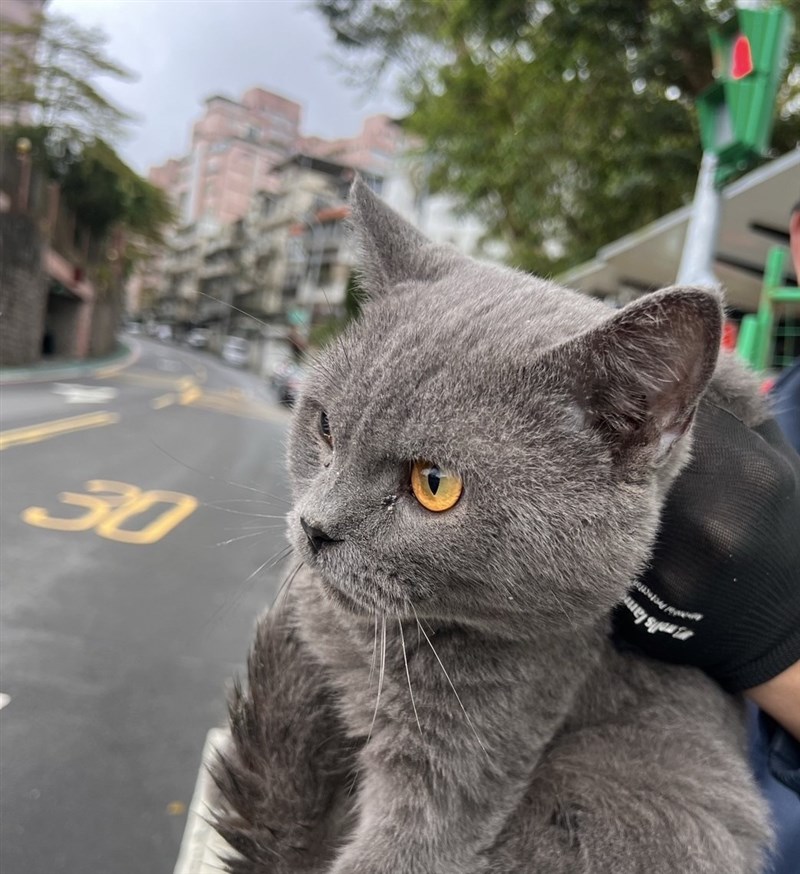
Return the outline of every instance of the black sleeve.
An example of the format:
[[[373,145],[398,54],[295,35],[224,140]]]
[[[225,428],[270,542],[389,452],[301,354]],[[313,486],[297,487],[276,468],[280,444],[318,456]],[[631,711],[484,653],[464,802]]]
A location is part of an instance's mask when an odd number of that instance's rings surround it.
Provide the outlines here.
[[[619,648],[632,648],[653,658],[699,667],[730,691],[740,691],[766,682],[800,659],[800,457],[787,442],[773,419],[752,430],[726,410],[704,401],[697,414],[693,460],[676,481],[669,494],[651,563],[613,614],[614,638]]]

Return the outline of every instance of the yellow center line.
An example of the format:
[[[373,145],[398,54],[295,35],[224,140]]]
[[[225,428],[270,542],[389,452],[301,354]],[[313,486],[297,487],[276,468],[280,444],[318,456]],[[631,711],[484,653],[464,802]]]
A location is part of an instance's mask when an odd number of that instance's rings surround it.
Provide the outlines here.
[[[120,421],[120,414],[103,411],[23,427],[0,432],[0,451],[10,446],[34,443],[60,435],[116,423]]]

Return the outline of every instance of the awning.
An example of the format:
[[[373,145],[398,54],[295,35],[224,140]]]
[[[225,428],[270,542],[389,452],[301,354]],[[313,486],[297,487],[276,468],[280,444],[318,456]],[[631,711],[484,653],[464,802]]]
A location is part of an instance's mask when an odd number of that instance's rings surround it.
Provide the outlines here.
[[[760,293],[764,266],[769,248],[776,244],[788,245],[788,228],[790,209],[800,198],[800,148],[753,170],[723,190],[719,237],[714,268],[716,274],[725,287],[729,306],[749,312],[756,310]],[[559,279],[564,285],[600,296],[616,295],[621,291],[637,292],[655,289],[674,283],[692,206],[686,206],[600,249],[596,258],[565,273]],[[786,278],[787,285],[798,280],[791,272]]]

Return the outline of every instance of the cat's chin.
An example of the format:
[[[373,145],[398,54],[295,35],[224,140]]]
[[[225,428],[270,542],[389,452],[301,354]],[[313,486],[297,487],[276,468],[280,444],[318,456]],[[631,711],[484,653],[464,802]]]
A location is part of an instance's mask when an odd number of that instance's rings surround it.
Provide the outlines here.
[[[364,605],[350,596],[346,594],[338,587],[325,578],[324,576],[318,573],[317,576],[321,588],[325,597],[337,607],[349,613],[361,616],[372,615],[376,612],[375,608]]]

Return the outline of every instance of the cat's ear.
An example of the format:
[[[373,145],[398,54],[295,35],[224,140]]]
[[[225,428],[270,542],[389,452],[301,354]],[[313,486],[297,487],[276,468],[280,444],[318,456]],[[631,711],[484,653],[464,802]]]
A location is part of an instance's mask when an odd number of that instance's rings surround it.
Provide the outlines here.
[[[723,316],[721,299],[708,289],[674,287],[646,296],[625,307],[605,323],[555,349],[569,373],[573,397],[581,412],[586,426],[600,430],[609,441],[613,454],[620,459],[643,456],[653,463],[663,460],[674,444],[690,426],[698,403],[713,373],[719,351]]]
[[[445,274],[454,261],[460,258],[457,252],[447,247],[435,245],[372,192],[361,177],[357,176],[350,190],[350,220],[355,240],[357,264],[364,291],[368,297],[378,297],[400,283],[407,281],[433,281]]]

